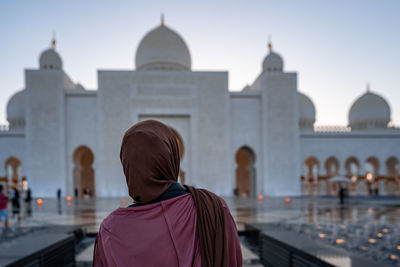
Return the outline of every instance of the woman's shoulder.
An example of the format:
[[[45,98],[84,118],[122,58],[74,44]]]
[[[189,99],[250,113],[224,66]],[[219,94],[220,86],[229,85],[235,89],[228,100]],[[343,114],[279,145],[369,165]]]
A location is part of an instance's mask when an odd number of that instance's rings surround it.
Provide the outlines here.
[[[105,218],[101,224],[100,229],[110,229],[118,227],[127,223],[132,223],[144,221],[148,220],[150,218],[155,218],[162,217],[163,211],[163,204],[165,208],[167,207],[176,206],[175,204],[186,202],[191,199],[190,194],[185,194],[180,196],[162,201],[150,204],[130,207],[120,207],[113,211]]]

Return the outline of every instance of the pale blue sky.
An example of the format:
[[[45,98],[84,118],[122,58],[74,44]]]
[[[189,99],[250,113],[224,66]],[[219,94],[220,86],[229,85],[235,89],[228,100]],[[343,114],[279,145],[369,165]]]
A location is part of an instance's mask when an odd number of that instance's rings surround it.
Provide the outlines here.
[[[371,90],[385,97],[391,106],[393,123],[400,125],[400,1],[344,1],[217,1],[118,1],[10,1],[2,0],[0,6],[0,123],[4,123],[6,104],[10,96],[24,86],[23,68],[37,68],[39,53],[49,46],[53,31],[55,31],[58,43],[57,49],[62,57],[65,70],[74,81],[82,83],[86,88],[97,88],[97,69],[133,69],[136,48],[143,35],[160,23],[160,14],[164,12],[166,24],[180,33],[187,43],[192,54],[193,70],[229,70],[229,90],[238,90],[253,81],[260,72],[262,60],[267,53],[267,35],[271,35],[274,49],[284,57],[286,71],[298,71],[298,89],[311,97],[317,108],[317,124],[347,125],[347,114],[352,102],[365,91],[367,81],[371,84]]]

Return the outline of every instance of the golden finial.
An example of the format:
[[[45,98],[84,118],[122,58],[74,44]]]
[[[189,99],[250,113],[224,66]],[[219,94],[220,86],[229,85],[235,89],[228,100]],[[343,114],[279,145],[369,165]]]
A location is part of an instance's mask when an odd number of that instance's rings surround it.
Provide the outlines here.
[[[271,53],[272,51],[272,46],[271,37],[272,36],[268,35],[268,48]]]
[[[53,35],[51,43],[51,46],[54,50],[57,44],[55,35],[55,31],[53,31]]]
[[[162,26],[166,25],[164,23],[164,15],[165,14],[161,13],[161,26]]]

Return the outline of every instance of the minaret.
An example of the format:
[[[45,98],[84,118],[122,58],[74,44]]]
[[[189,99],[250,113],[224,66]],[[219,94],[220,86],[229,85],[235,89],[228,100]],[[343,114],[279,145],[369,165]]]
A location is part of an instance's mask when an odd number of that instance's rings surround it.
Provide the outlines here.
[[[272,36],[268,35],[268,47],[270,54],[272,51],[272,46],[271,37]]]
[[[269,35],[268,45],[269,53],[263,63],[263,71],[258,79],[262,94],[262,122],[263,154],[263,195],[279,196],[298,195],[300,191],[299,176],[300,178],[299,149],[299,132],[298,109],[297,76],[295,72],[283,72],[283,61],[281,57],[272,50],[272,43]]]
[[[53,35],[51,43],[51,48],[54,49],[55,49],[57,44],[56,39],[55,35],[56,37],[55,31],[53,31]]]
[[[164,13],[161,13],[161,26],[164,27],[165,26],[164,21]]]

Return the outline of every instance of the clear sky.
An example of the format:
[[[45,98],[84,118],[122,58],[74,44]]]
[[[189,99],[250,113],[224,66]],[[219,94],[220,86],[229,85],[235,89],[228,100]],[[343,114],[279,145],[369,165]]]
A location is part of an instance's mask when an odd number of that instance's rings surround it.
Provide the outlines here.
[[[186,41],[191,52],[193,70],[229,70],[229,89],[233,91],[241,90],[246,84],[251,84],[261,71],[261,63],[267,52],[268,35],[272,36],[273,49],[284,57],[285,71],[298,71],[298,89],[312,98],[317,110],[317,123],[323,125],[347,125],[347,113],[353,101],[365,91],[367,82],[371,83],[371,90],[385,97],[392,109],[392,120],[396,125],[400,124],[400,1],[339,0],[331,1],[312,0],[298,1],[155,1],[151,0],[141,1],[72,1],[20,1],[2,0],[0,4],[0,123],[4,123],[7,100],[12,94],[24,87],[24,68],[38,68],[38,58],[42,50],[49,47],[53,31],[56,31],[57,49],[63,58],[64,69],[75,82],[79,82],[87,88],[97,89],[97,69],[133,69],[135,52],[139,42],[146,32],[159,25],[161,12],[165,14],[166,25],[177,31]]]

